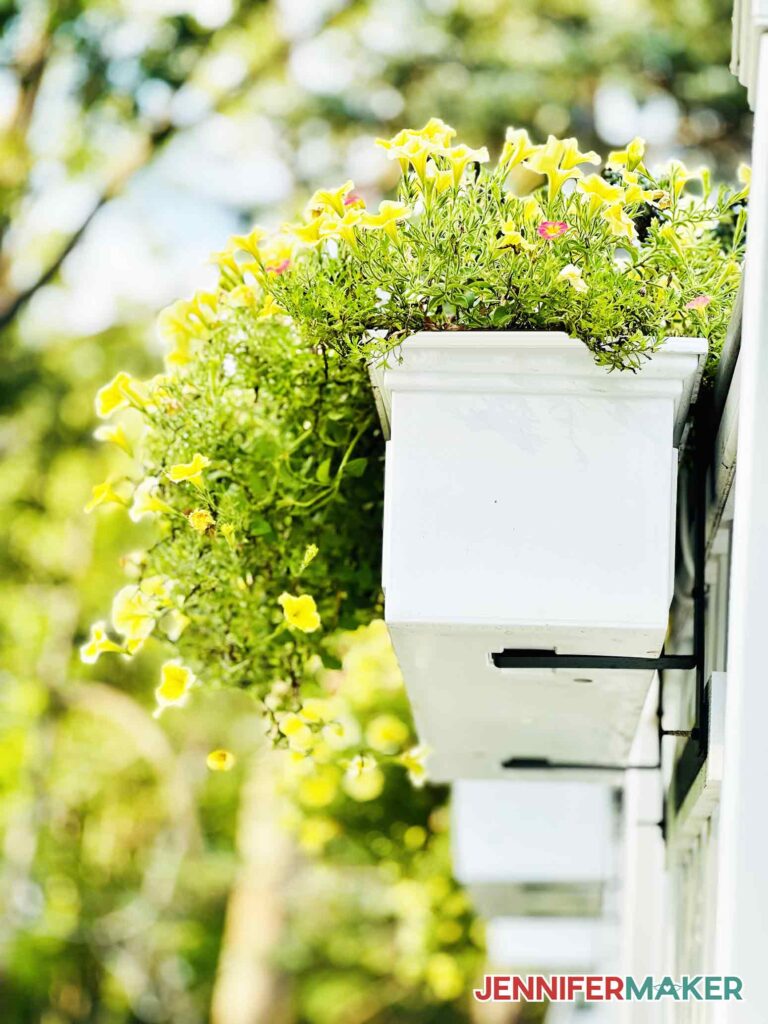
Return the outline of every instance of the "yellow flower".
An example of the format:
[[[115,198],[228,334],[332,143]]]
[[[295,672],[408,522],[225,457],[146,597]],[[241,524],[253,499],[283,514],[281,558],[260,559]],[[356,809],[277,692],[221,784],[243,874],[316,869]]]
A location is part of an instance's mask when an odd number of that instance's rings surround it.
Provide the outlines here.
[[[366,755],[357,755],[350,763],[344,776],[343,787],[346,793],[355,800],[359,802],[366,802],[374,799],[379,796],[385,786],[385,778],[374,757]]]
[[[203,472],[210,464],[211,459],[199,453],[195,453],[192,459],[189,463],[178,464],[171,467],[166,474],[169,479],[175,483],[186,481],[191,483],[197,487],[202,487],[202,476]]]
[[[300,847],[309,853],[320,853],[329,842],[339,834],[340,830],[338,823],[327,817],[314,816],[306,819],[301,823],[298,839]]]
[[[210,258],[211,262],[218,266],[221,275],[220,280],[222,287],[235,287],[243,284],[244,267],[237,260],[233,252],[227,248],[225,250],[213,253]]]
[[[357,237],[354,229],[359,225],[364,212],[361,208],[348,209],[341,218],[335,219],[328,217],[324,218],[321,227],[321,234],[326,238],[340,237],[353,248],[357,247]]]
[[[195,684],[196,680],[194,673],[188,668],[182,665],[179,658],[163,663],[161,670],[161,682],[155,690],[155,697],[158,705],[153,717],[158,717],[167,706],[181,706],[185,704],[191,687]]]
[[[546,176],[548,180],[548,197],[551,202],[559,192],[565,182],[570,179],[582,177],[582,172],[574,165],[562,166],[566,156],[566,143],[573,140],[559,140],[550,134],[545,145],[538,148],[536,152],[524,161],[524,165],[527,169]],[[574,154],[569,151],[571,158]]]
[[[159,606],[169,605],[171,598],[171,593],[176,584],[172,579],[159,574],[144,578],[139,585],[142,593],[156,601]]]
[[[523,129],[516,130],[509,127],[506,132],[505,141],[499,161],[499,167],[507,171],[535,155],[539,148],[531,142],[527,131]]]
[[[319,190],[314,193],[308,204],[308,212],[310,216],[316,216],[330,211],[336,213],[339,217],[343,217],[345,212],[345,200],[354,187],[353,181],[349,180],[334,190]]]
[[[534,248],[517,229],[517,223],[513,220],[505,221],[501,226],[502,236],[496,243],[498,248],[510,248],[518,250],[530,250]]]
[[[306,698],[303,703],[299,713],[300,718],[309,723],[327,723],[333,721],[335,714],[335,708],[332,702],[323,698]]]
[[[236,765],[236,758],[234,754],[228,750],[224,749],[217,749],[212,751],[207,755],[206,762],[208,769],[215,772],[228,772]]]
[[[410,216],[412,211],[405,203],[385,200],[380,203],[378,213],[374,214],[365,212],[361,217],[360,226],[367,229],[383,229],[393,240],[397,240],[397,233],[396,222]]]
[[[295,238],[305,245],[313,247],[318,245],[324,241],[328,236],[325,230],[326,226],[333,223],[332,217],[325,213],[321,213],[313,218],[309,223],[293,225],[288,227]]]
[[[601,214],[602,218],[607,223],[612,234],[619,236],[624,236],[630,239],[636,239],[636,232],[634,224],[632,220],[626,213],[621,204],[614,204],[604,209]]]
[[[266,237],[267,233],[263,228],[255,226],[248,235],[236,235],[231,238],[229,244],[230,249],[235,252],[239,251],[246,252],[254,258],[258,259],[260,255],[260,243]]]
[[[284,592],[278,599],[278,604],[282,607],[285,619],[290,626],[298,629],[303,632],[308,633],[316,631],[321,626],[321,621],[314,598],[307,594],[294,596]]]
[[[127,507],[128,503],[127,500],[114,490],[111,481],[107,480],[100,484],[94,485],[92,489],[92,497],[84,507],[84,512],[89,513],[98,507],[109,504],[118,504]]]
[[[198,533],[202,535],[209,533],[215,525],[215,521],[213,517],[207,509],[197,509],[187,514],[187,519],[191,527]]]
[[[287,738],[289,746],[292,750],[303,753],[310,750],[314,741],[314,735],[311,729],[299,715],[293,712],[289,712],[281,717],[278,724],[279,731]]]
[[[141,409],[145,407],[146,399],[142,384],[125,371],[121,371],[107,384],[98,391],[95,400],[95,408],[98,418],[106,418],[119,409],[132,405]]]
[[[684,187],[689,180],[700,180],[702,177],[702,170],[692,171],[688,168],[680,160],[675,160],[670,162],[669,168],[672,191],[676,199],[680,196]]]
[[[80,656],[82,661],[87,664],[95,664],[102,653],[123,653],[125,648],[109,639],[106,631],[106,624],[102,621],[92,624],[88,641],[80,647]]]
[[[752,174],[752,170],[750,166],[743,162],[738,165],[737,172],[737,176],[739,181],[748,188],[751,186]]]
[[[158,477],[150,476],[139,483],[134,492],[132,504],[129,511],[129,517],[134,522],[139,522],[146,517],[160,513],[170,513],[174,511],[171,506],[155,495],[160,483]]]
[[[241,284],[230,290],[224,295],[224,300],[228,306],[235,308],[246,308],[254,310],[258,307],[259,294],[255,288],[246,284]]]
[[[343,750],[355,745],[360,741],[360,729],[356,719],[350,716],[342,716],[323,727],[321,734],[324,741],[331,748],[335,750]]]
[[[392,754],[399,750],[409,737],[409,728],[403,721],[391,714],[382,714],[372,720],[366,730],[366,739],[371,748],[381,753]]]
[[[448,146],[456,135],[456,130],[440,119],[433,117],[420,129],[415,131],[413,134],[439,146]]]
[[[190,622],[190,618],[177,608],[172,608],[163,614],[160,625],[166,636],[171,642],[175,643],[179,638]]]
[[[577,139],[572,137],[562,140],[562,157],[561,166],[563,170],[570,170],[582,163],[589,163],[596,165],[600,163],[600,156],[594,151],[580,152]]]
[[[425,764],[429,751],[426,747],[419,745],[411,748],[399,756],[398,762],[406,768],[409,778],[413,785],[419,788],[424,785],[426,778],[426,766]]]
[[[543,211],[535,196],[528,196],[521,202],[522,214],[523,220],[528,223],[539,223],[543,218]]]
[[[558,278],[567,282],[576,292],[583,293],[588,292],[588,287],[582,276],[582,272],[581,268],[573,264],[568,264],[558,273]]]
[[[453,184],[457,186],[460,182],[467,164],[471,162],[483,163],[488,162],[489,156],[487,148],[473,149],[465,145],[459,145],[445,150],[443,155],[448,159],[453,175]]]
[[[610,152],[607,161],[607,166],[626,166],[627,170],[631,172],[641,163],[645,153],[645,140],[639,137],[634,137],[627,145],[624,150]]]
[[[296,240],[290,232],[290,226],[283,231],[273,236],[261,247],[261,261],[266,272],[278,276],[286,271],[290,266],[296,252]]]
[[[224,538],[229,547],[234,550],[235,546],[235,529],[232,523],[222,523],[219,528],[220,532]]]
[[[133,447],[122,424],[106,424],[97,428],[94,432],[94,436],[97,440],[114,444],[120,448],[130,456],[133,456]]]
[[[597,174],[591,174],[578,182],[577,188],[589,198],[589,213],[594,216],[604,205],[624,202],[624,191],[621,187],[611,184]]]
[[[274,316],[287,316],[286,311],[279,305],[271,294],[267,294],[264,299],[263,303],[257,315],[258,319],[266,318]]]
[[[143,641],[152,633],[156,622],[156,606],[154,601],[135,584],[129,584],[118,591],[113,600],[112,611],[112,623],[116,631],[131,641]]]

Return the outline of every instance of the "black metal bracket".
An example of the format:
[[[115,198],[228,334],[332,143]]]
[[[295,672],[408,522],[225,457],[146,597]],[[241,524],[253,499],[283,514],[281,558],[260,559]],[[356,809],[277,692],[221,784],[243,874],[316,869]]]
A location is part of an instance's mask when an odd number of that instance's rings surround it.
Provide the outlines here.
[[[613,765],[564,762],[554,762],[544,758],[512,757],[501,763],[503,768],[518,770],[598,771],[621,772],[632,770],[660,770],[662,761],[662,744],[665,736],[684,736],[688,738],[673,773],[672,790],[675,807],[679,809],[707,756],[708,726],[708,705],[706,687],[705,641],[707,591],[705,578],[707,541],[706,537],[709,457],[713,435],[711,397],[706,393],[698,395],[693,414],[694,446],[693,450],[694,560],[693,608],[694,614],[693,651],[689,654],[668,654],[663,651],[656,657],[631,657],[604,655],[559,654],[550,649],[506,649],[491,654],[492,665],[501,669],[610,669],[659,672],[659,697],[657,710],[659,751],[657,764]],[[686,670],[696,669],[694,724],[690,730],[665,730],[663,726],[663,691],[665,670]],[[658,825],[666,835],[666,811]]]

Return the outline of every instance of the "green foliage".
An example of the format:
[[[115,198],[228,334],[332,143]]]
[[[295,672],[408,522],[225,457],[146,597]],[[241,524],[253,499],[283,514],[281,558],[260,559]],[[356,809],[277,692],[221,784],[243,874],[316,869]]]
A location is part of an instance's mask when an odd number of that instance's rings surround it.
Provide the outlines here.
[[[744,189],[711,191],[707,174],[692,174],[679,162],[658,177],[642,164],[643,143],[636,139],[633,153],[613,153],[603,174],[585,176],[579,165],[599,163],[597,153],[580,153],[574,140],[549,140],[545,146],[531,146],[526,133],[512,131],[498,164],[491,172],[479,168],[489,154],[449,144],[454,131],[433,118],[421,132],[403,130],[385,146],[407,167],[400,182],[397,204],[383,203],[377,215],[361,211],[348,185],[344,208],[334,208],[336,192],[318,193],[308,208],[306,226],[281,228],[282,235],[298,239],[291,267],[276,273],[262,260],[264,285],[302,331],[340,353],[361,352],[368,359],[378,359],[400,341],[418,330],[560,330],[584,341],[601,366],[636,369],[667,336],[705,336],[716,361],[739,280],[745,221]],[[523,198],[511,191],[507,180],[520,172],[544,184]],[[703,193],[699,198],[683,190],[692,177],[702,181]]]

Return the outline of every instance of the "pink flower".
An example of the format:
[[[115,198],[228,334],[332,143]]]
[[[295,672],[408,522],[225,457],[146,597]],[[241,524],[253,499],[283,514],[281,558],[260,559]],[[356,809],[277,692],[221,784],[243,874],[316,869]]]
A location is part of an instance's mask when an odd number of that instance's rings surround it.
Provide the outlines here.
[[[704,294],[694,298],[685,304],[684,309],[691,309],[695,310],[702,309],[709,305],[712,300],[712,296]]]
[[[286,258],[275,264],[268,265],[264,268],[267,272],[279,275],[285,272],[291,266],[291,260]]]
[[[345,207],[353,206],[354,207],[364,205],[364,201],[360,195],[357,192],[353,191],[347,194],[344,198],[343,203]]]
[[[569,230],[569,225],[563,221],[544,221],[537,227],[537,231],[540,236],[548,240],[552,240],[561,236]]]

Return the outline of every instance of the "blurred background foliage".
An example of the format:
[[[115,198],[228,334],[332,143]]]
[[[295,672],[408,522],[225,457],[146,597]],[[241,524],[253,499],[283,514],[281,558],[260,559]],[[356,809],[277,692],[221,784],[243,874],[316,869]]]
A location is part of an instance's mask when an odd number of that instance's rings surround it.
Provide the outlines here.
[[[343,855],[320,867],[283,827],[272,759],[264,756],[252,703],[240,693],[202,697],[159,723],[150,716],[156,667],[149,659],[86,670],[73,653],[115,589],[118,560],[142,542],[119,513],[85,519],[81,511],[93,482],[107,475],[113,457],[93,442],[92,394],[119,368],[147,376],[159,366],[152,321],[160,306],[214,279],[205,259],[231,233],[258,219],[270,224],[293,212],[315,187],[351,177],[371,202],[391,185],[393,169],[369,142],[437,115],[454,124],[467,143],[498,149],[508,123],[528,128],[535,136],[577,134],[585,145],[605,148],[639,133],[648,139],[650,162],[674,156],[713,164],[726,177],[747,153],[751,127],[743,92],[728,72],[731,0],[166,0],[0,0],[0,643],[3,649],[0,694],[0,978],[3,1020],[17,1024],[168,1022],[235,1024],[348,1024],[468,1020],[471,1011],[455,992],[456,965],[449,953],[419,967],[426,986],[396,972],[390,953],[403,934],[402,913],[389,900],[398,883]],[[421,869],[425,890],[447,884],[447,836],[438,836]],[[230,774],[208,774],[204,755],[216,745],[234,750],[239,764]],[[416,812],[404,786],[392,806],[390,828],[402,836]]]

